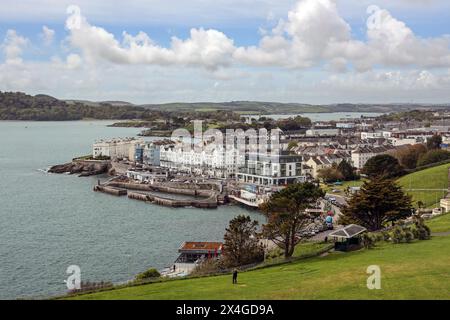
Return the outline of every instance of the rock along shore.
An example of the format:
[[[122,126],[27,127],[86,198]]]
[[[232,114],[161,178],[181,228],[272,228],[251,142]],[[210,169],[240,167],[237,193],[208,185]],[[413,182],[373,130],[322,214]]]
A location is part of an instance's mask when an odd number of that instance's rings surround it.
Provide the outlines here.
[[[75,160],[71,162],[64,164],[52,166],[48,171],[50,173],[62,174],[64,173],[73,174],[77,174],[81,177],[84,177],[108,173],[111,167],[110,161],[81,160]]]

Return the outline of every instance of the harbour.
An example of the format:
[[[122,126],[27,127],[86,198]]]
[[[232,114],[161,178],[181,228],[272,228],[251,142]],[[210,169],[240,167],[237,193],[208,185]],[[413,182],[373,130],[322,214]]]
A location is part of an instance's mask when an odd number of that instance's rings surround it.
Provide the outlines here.
[[[173,208],[92,192],[99,178],[103,184],[111,178],[105,175],[79,178],[72,175],[49,174],[44,171],[51,165],[65,162],[75,156],[89,153],[92,142],[99,137],[133,136],[140,131],[134,128],[108,128],[109,121],[39,122],[23,122],[9,121],[0,123],[0,135],[2,139],[2,147],[0,151],[0,185],[2,189],[0,219],[2,230],[0,234],[0,255],[2,263],[0,275],[1,299],[28,297],[45,297],[64,293],[68,290],[64,281],[67,277],[66,270],[69,265],[75,264],[80,266],[83,281],[110,281],[120,283],[130,280],[137,274],[153,267],[161,270],[171,265],[179,255],[177,250],[184,241],[222,241],[225,229],[232,218],[242,213],[263,222],[262,214],[237,206],[223,205],[214,210],[191,208]],[[21,197],[26,192],[27,198]]]

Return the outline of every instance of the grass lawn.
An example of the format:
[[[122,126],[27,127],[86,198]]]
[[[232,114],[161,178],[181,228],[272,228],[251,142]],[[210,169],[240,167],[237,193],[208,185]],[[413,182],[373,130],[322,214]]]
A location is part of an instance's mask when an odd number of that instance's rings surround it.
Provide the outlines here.
[[[435,167],[416,172],[402,177],[398,181],[399,183],[405,190],[410,189],[448,189],[448,169],[450,168],[450,164],[445,164],[440,166]],[[433,207],[438,204],[441,198],[445,197],[447,192],[443,191],[407,191],[413,198],[413,202],[422,201],[426,207]]]
[[[341,191],[336,194],[343,195],[345,195],[344,192],[348,187],[358,187],[362,185],[363,184],[363,180],[357,180],[353,181],[345,181],[341,183],[343,184],[339,186],[331,185],[327,185],[322,183],[321,186],[324,191],[328,193],[333,193],[332,190],[339,190]]]
[[[332,253],[326,256],[307,259],[272,267],[239,273],[239,285],[231,285],[231,275],[169,281],[119,289],[72,297],[76,299],[199,299],[203,300],[250,299],[450,299],[450,235],[426,241],[419,241],[409,244],[380,244],[373,249],[347,253]],[[366,270],[369,265],[380,265],[382,275],[381,290],[368,290],[366,286],[367,277]]]
[[[430,227],[431,231],[435,233],[444,232],[450,232],[450,213],[443,215],[432,219],[427,221],[426,224]]]
[[[293,258],[299,258],[310,257],[317,254],[321,252],[325,249],[330,246],[330,243],[316,242],[309,241],[305,241],[300,243],[296,246],[293,254]],[[266,256],[266,261],[268,264],[275,263],[284,262],[284,253],[282,249],[277,248],[269,252]]]

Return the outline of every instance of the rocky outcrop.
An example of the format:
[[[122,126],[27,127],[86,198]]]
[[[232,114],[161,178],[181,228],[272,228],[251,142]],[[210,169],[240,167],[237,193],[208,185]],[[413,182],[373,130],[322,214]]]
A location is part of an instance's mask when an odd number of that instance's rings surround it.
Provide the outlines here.
[[[103,174],[108,172],[110,168],[110,163],[103,161],[99,162],[87,161],[77,161],[51,167],[47,172],[60,174],[64,173],[77,174],[81,177],[85,177],[95,175]]]

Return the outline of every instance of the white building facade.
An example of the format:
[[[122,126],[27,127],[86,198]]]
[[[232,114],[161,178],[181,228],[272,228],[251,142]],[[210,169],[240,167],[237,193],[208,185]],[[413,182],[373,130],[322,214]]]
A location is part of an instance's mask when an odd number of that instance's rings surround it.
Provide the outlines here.
[[[111,159],[127,159],[131,161],[134,160],[135,149],[136,145],[145,142],[141,139],[129,138],[117,138],[119,139],[103,140],[98,141],[93,144],[93,158],[105,157],[109,157]]]

